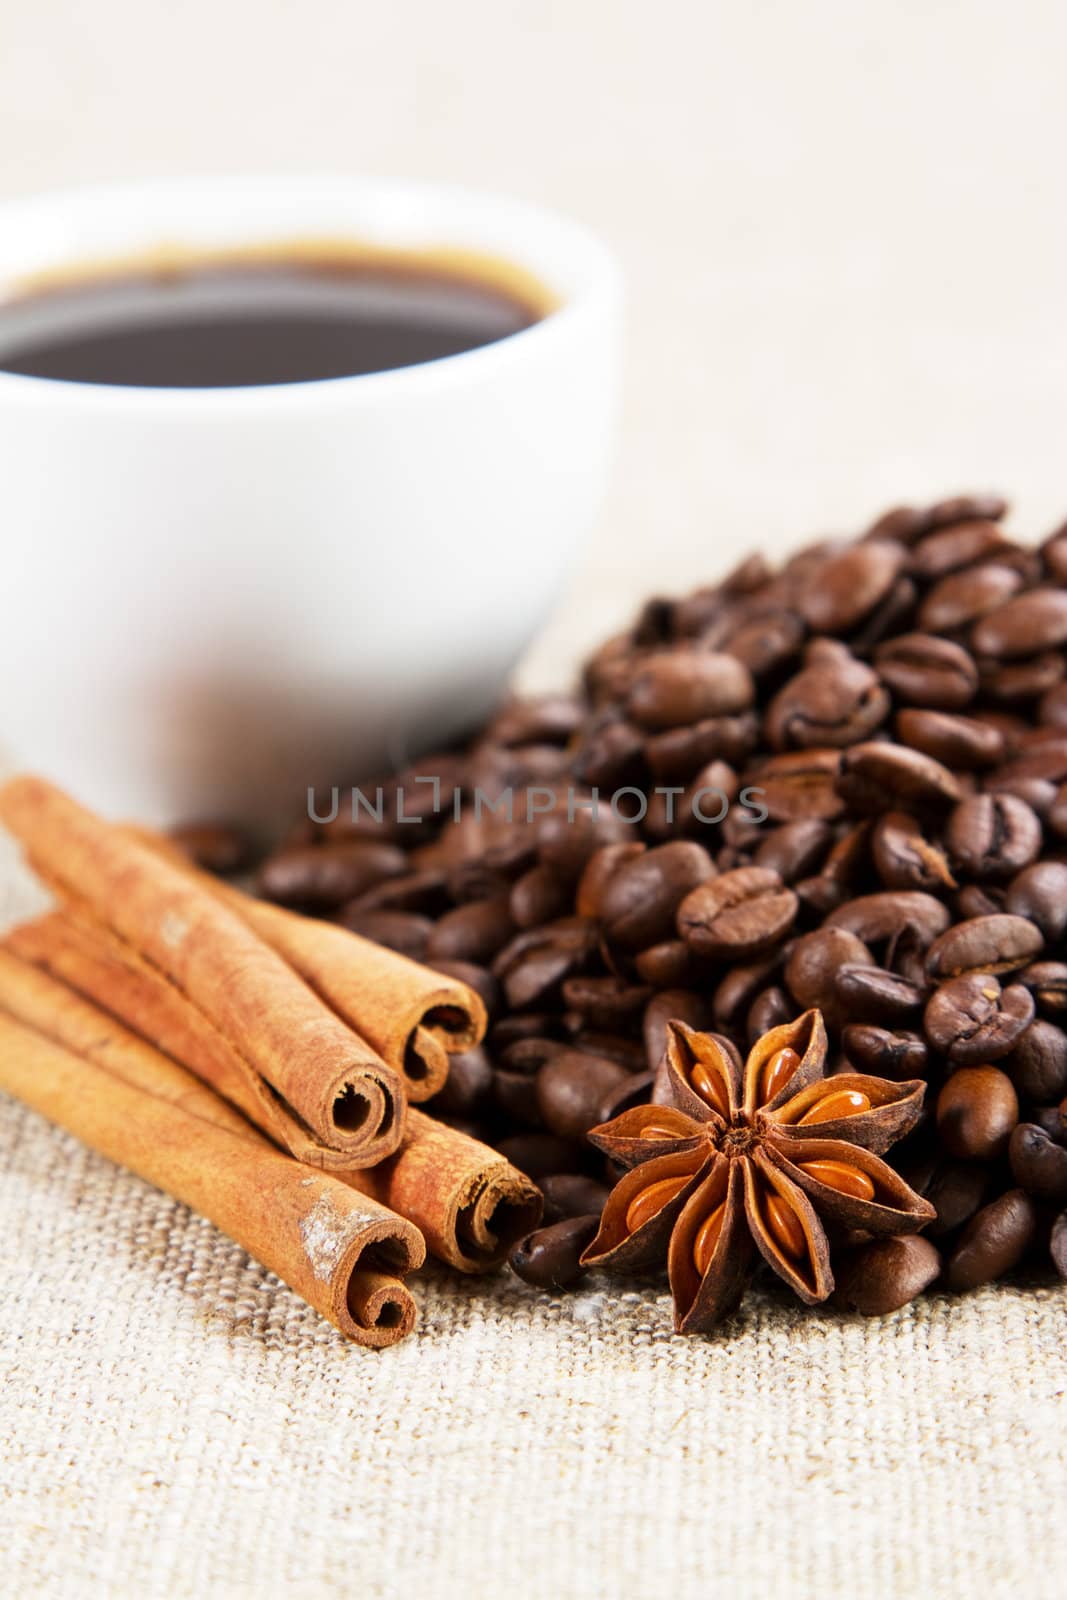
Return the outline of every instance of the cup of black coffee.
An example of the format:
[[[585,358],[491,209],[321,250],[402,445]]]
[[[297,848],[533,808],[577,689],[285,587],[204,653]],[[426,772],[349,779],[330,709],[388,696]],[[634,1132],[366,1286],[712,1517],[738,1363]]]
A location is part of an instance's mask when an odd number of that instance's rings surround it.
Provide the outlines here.
[[[0,477],[5,491],[7,608],[0,636],[0,759],[52,773],[97,804],[161,819],[204,806],[273,820],[316,784],[407,758],[482,718],[548,607],[602,497],[617,406],[621,287],[610,255],[579,226],[513,202],[440,187],[358,180],[281,178],[104,187],[0,207]]]

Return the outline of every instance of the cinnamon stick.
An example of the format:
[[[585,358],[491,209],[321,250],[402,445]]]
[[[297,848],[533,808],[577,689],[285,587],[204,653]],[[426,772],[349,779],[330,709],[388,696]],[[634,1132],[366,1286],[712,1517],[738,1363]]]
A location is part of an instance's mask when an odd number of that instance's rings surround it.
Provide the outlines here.
[[[376,1162],[397,1149],[403,1137],[406,1100],[402,1079],[310,989],[293,968],[237,915],[185,871],[85,810],[44,780],[22,776],[0,787],[0,822],[20,842],[32,867],[50,888],[74,902],[82,922],[94,918],[123,944],[133,959],[177,989],[230,1047],[229,1067],[245,1081],[239,1104],[275,1102],[271,1130],[301,1159],[331,1170]],[[107,1008],[121,1016],[122,985],[117,985]],[[46,921],[36,932],[46,947],[56,932]],[[234,1094],[231,1076],[211,1080],[221,1092]],[[200,1059],[186,1063],[202,1072]]]
[[[403,1077],[409,1101],[419,1104],[438,1092],[447,1077],[449,1056],[471,1049],[483,1039],[488,1022],[482,999],[466,985],[347,930],[309,918],[258,899],[198,871],[182,857],[182,867],[244,919],[250,928],[282,955],[320,997],[382,1056],[383,1060]],[[147,830],[132,829],[131,836],[173,859],[179,854],[173,842]]]
[[[109,1019],[102,1029],[100,1014],[51,979],[11,957],[0,955],[0,1087],[105,1155],[205,1215],[356,1343],[379,1348],[395,1343],[414,1327],[415,1306],[399,1276],[421,1265],[425,1246],[416,1228],[333,1177],[312,1170],[273,1148],[195,1079]],[[84,1055],[55,1042],[56,1032],[81,1045]]]

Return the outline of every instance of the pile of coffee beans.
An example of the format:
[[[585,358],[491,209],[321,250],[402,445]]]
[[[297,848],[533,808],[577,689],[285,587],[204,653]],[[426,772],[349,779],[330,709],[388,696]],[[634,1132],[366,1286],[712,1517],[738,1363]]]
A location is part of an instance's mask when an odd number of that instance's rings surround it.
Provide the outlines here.
[[[383,784],[316,798],[314,814],[259,871],[262,894],[333,920],[468,982],[486,1001],[492,1024],[484,1046],[460,1058],[433,1109],[493,1144],[544,1185],[547,1226],[515,1249],[512,1266],[530,1282],[559,1289],[580,1276],[579,1257],[615,1177],[584,1139],[589,1128],[648,1098],[670,1018],[719,1031],[741,1047],[812,1005],[825,1013],[837,1067],[929,1082],[923,1123],[889,1157],[937,1209],[922,1238],[848,1242],[835,1258],[839,1303],[870,1313],[893,1309],[932,1284],[961,1291],[1050,1261],[1067,1277],[1067,526],[1035,548],[1005,534],[1003,500],[977,495],[888,512],[859,540],[818,542],[775,571],[757,554],[719,583],[678,600],[655,598],[587,663],[581,693],[509,704],[469,747],[427,759]]]

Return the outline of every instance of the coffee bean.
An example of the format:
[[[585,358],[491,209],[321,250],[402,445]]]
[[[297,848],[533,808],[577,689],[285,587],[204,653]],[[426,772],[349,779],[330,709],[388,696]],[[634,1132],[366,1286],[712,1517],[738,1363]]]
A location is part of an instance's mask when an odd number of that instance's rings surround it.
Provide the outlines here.
[[[948,768],[917,750],[885,743],[869,742],[851,747],[843,753],[836,782],[837,793],[855,813],[872,815],[891,810],[939,812],[963,798],[960,783]]]
[[[581,1254],[595,1237],[599,1227],[599,1213],[586,1216],[572,1217],[531,1233],[513,1245],[508,1257],[511,1268],[524,1281],[536,1288],[559,1291],[569,1288],[584,1275]]]
[[[837,1003],[834,1010],[854,1022],[882,1023],[889,1025],[905,1025],[916,1018],[922,1007],[924,991],[903,978],[872,965],[846,963],[838,968],[833,979]]]
[[[416,872],[407,872],[381,881],[352,900],[343,909],[344,918],[369,911],[387,911],[410,912],[431,918],[441,915],[451,907],[452,901],[447,889],[447,875],[442,869],[429,868]]]
[[[1047,1105],[1067,1097],[1067,1033],[1052,1023],[1039,1018],[1022,1033],[1011,1053],[1003,1060],[1003,1068],[1011,1077],[1019,1094],[1026,1100],[1038,1105]]]
[[[656,988],[681,988],[687,986],[698,978],[696,958],[683,939],[665,941],[641,951],[634,959],[634,969],[639,980]]]
[[[337,921],[351,931],[417,961],[425,960],[429,953],[429,942],[435,931],[435,924],[427,917],[408,912],[388,910],[362,910],[355,905],[345,908],[338,914]]]
[[[1057,1218],[1052,1227],[1050,1241],[1050,1252],[1054,1266],[1062,1279],[1067,1280],[1067,1211],[1063,1211]]]
[[[452,1055],[449,1059],[448,1078],[433,1100],[432,1107],[434,1114],[440,1112],[463,1116],[473,1115],[483,1109],[490,1097],[493,1073],[488,1057],[482,1047],[475,1047],[467,1051]]]
[[[625,1069],[610,1060],[573,1050],[563,1050],[545,1062],[536,1076],[537,1104],[545,1126],[560,1137],[580,1140],[596,1122],[599,1107],[604,1097],[621,1085],[626,1076]]]
[[[867,945],[876,945],[897,940],[906,928],[912,930],[923,947],[930,945],[950,927],[950,913],[941,902],[925,892],[888,891],[861,896],[842,905],[827,918],[827,926],[842,928],[854,934]]]
[[[900,703],[944,711],[960,711],[972,701],[978,689],[978,672],[973,660],[961,646],[935,635],[916,632],[902,635],[887,641],[875,652],[874,661],[878,674]]]
[[[574,1172],[581,1159],[581,1152],[573,1143],[547,1133],[535,1132],[514,1135],[496,1140],[497,1152],[514,1166],[537,1182],[551,1175]]]
[[[837,971],[845,964],[874,965],[873,958],[861,940],[846,929],[825,926],[798,939],[792,949],[785,966],[785,983],[799,1009],[819,1008],[833,1026],[841,1026],[850,1019],[841,1005],[836,986]]]
[[[645,758],[657,782],[662,783],[688,782],[692,775],[711,760],[722,759],[734,765],[746,758],[757,745],[759,722],[751,712],[737,716],[705,719],[690,726],[672,729],[647,739],[644,750]]]
[[[954,573],[942,579],[929,590],[920,608],[918,618],[920,627],[934,634],[943,634],[962,630],[985,614],[1012,598],[1022,586],[1022,577],[1018,571],[1004,564],[990,562]]]
[[[583,971],[595,956],[597,945],[596,925],[586,919],[571,916],[516,935],[498,954],[493,964],[493,973],[502,984],[509,1005],[516,1009],[548,1003],[567,977]]]
[[[988,1198],[993,1180],[989,1166],[975,1162],[942,1161],[937,1167],[922,1191],[923,1195],[935,1208],[937,1214],[927,1231],[930,1237],[939,1238],[955,1233],[976,1214]]]
[[[765,726],[771,746],[777,750],[850,745],[866,739],[883,723],[890,710],[890,698],[870,667],[848,655],[832,665],[809,665],[786,684],[773,699],[766,713]]]
[[[604,892],[624,863],[631,862],[644,854],[647,848],[643,843],[636,842],[624,844],[615,844],[601,847],[591,855],[580,877],[575,896],[575,910],[580,917],[599,920]]]
[[[521,929],[534,927],[562,916],[569,910],[574,888],[554,869],[542,864],[530,869],[517,879],[510,891],[509,910],[514,926]]]
[[[837,635],[845,634],[858,625],[886,596],[902,568],[906,553],[904,547],[894,541],[873,540],[843,550],[816,564],[807,584],[801,587],[797,600],[797,609],[812,630]]]
[[[996,977],[985,973],[976,973],[943,982],[928,999],[922,1024],[928,1041],[954,1065],[971,1066],[1002,1060],[1017,1046],[1033,1022],[1034,1002],[1030,992],[1019,983],[1003,989]]]
[[[728,640],[724,642],[724,648],[744,664],[756,679],[764,678],[780,671],[798,652],[803,640],[804,628],[800,619],[789,611],[783,611],[771,615],[752,618],[730,633]]]
[[[1031,1199],[1020,1189],[1013,1189],[1000,1196],[976,1214],[967,1225],[947,1261],[945,1276],[948,1287],[956,1291],[969,1290],[1002,1278],[1019,1264],[1032,1244],[1037,1229],[1037,1218]]]
[[[1039,929],[1022,917],[1001,914],[974,918],[949,928],[932,942],[927,953],[927,970],[931,978],[941,980],[974,972],[997,974],[1017,970],[1038,956],[1044,943]]]
[[[911,556],[911,569],[920,578],[927,581],[939,579],[950,573],[998,557],[1010,548],[1010,543],[994,522],[976,519],[972,521],[958,522],[943,530],[931,533],[914,547]]]
[[[1042,842],[1041,824],[1031,808],[1020,799],[1008,794],[981,794],[968,797],[955,807],[947,820],[945,832],[949,853],[959,873],[984,881],[1010,878],[1037,858]]]
[[[871,833],[871,851],[874,864],[880,878],[887,889],[937,891],[956,887],[944,850],[927,839],[916,819],[906,812],[886,812],[876,822]]]
[[[500,1009],[502,999],[499,985],[486,968],[470,963],[444,960],[426,962],[433,969],[466,985],[480,996],[490,1018],[493,1019]]]
[[[696,955],[709,958],[746,960],[765,952],[788,934],[797,913],[797,896],[784,886],[776,873],[755,866],[725,873],[698,886],[678,905],[677,930]]]
[[[1058,649],[1067,643],[1067,593],[1054,589],[1030,590],[1009,600],[984,616],[971,630],[972,643],[978,654],[1009,659],[1028,657],[1047,650]]]
[[[795,1013],[793,1004],[786,991],[779,986],[773,985],[764,990],[752,1003],[746,1021],[745,1036],[749,1048],[765,1034],[792,1021]]]
[[[1005,910],[1011,914],[1028,919],[1038,927],[1046,942],[1052,944],[1061,941],[1067,933],[1067,863],[1060,861],[1040,861],[1024,868],[1009,884],[1005,901]]]
[[[881,1316],[902,1308],[935,1282],[941,1273],[941,1256],[928,1239],[915,1234],[876,1240],[847,1252],[834,1264],[836,1285],[831,1304],[839,1309],[869,1316]]]
[[[728,654],[695,650],[667,652],[647,656],[634,678],[627,701],[627,710],[631,719],[645,729],[656,731],[691,725],[705,719],[744,712],[752,703],[755,693],[752,675],[740,661]]]
[[[613,1061],[630,1074],[638,1074],[645,1069],[646,1063],[643,1045],[636,1039],[625,1035],[604,1030],[579,1026],[571,1035],[570,1043],[576,1050]],[[572,1020],[573,1014],[568,1014],[568,1021]]]
[[[1067,963],[1042,961],[1027,965],[1018,974],[1018,979],[1032,994],[1040,1014],[1053,1020],[1067,1018]]]
[[[642,1025],[647,1067],[653,1071],[657,1068],[666,1048],[668,1022],[679,1021],[701,1032],[709,1022],[709,1008],[703,996],[692,991],[667,989],[650,998],[645,1007]]]
[[[402,873],[408,865],[404,851],[390,845],[356,841],[349,841],[330,845],[303,845],[280,851],[266,861],[260,869],[257,886],[263,896],[280,904],[328,910],[353,899],[380,880]]]
[[[571,767],[574,778],[581,784],[600,789],[614,789],[640,780],[644,762],[645,734],[632,723],[611,712],[607,712],[584,731],[573,753]]]
[[[626,1110],[649,1102],[654,1084],[654,1074],[649,1072],[630,1075],[603,1099],[598,1109],[596,1120],[597,1125],[611,1121]]]
[[[963,1067],[948,1078],[938,1097],[936,1111],[937,1130],[942,1144],[949,1154],[961,1160],[994,1160],[1003,1154],[1018,1120],[1018,1100],[1010,1078],[998,1069],[991,1067]]]
[[[1047,652],[1029,659],[1005,663],[998,658],[980,657],[977,661],[982,693],[988,698],[1005,705],[1031,701],[1044,694],[1065,678],[1065,662],[1061,652]]]
[[[437,920],[424,953],[431,959],[461,960],[481,965],[489,964],[508,941],[514,930],[507,895],[465,903]]]
[[[928,508],[925,515],[928,529],[937,529],[960,523],[969,523],[976,520],[995,522],[1004,516],[1008,508],[1008,503],[1002,496],[992,493],[953,496],[940,501]]]
[[[1005,752],[1005,741],[1003,731],[984,718],[966,717],[933,710],[908,707],[897,714],[896,725],[898,736],[904,744],[954,769],[968,771],[988,768],[1003,760]]]
[[[1067,1204],[1067,1148],[1051,1139],[1039,1126],[1027,1123],[1019,1123],[1012,1133],[1009,1148],[1009,1158],[1013,1175],[1017,1183],[1030,1195],[1039,1201],[1061,1206]]]
[[[673,934],[676,910],[688,894],[699,885],[714,877],[714,869],[704,847],[687,841],[675,841],[657,847],[622,864],[609,880],[600,895],[600,916],[605,936],[611,945],[627,951],[637,951],[658,943]]]
[[[863,1023],[850,1023],[843,1028],[842,1043],[845,1057],[858,1071],[898,1081],[927,1077],[929,1063],[927,1046],[920,1036],[905,1030],[893,1031]]]
[[[492,1104],[509,1125],[538,1130],[543,1124],[538,1098],[535,1078],[526,1074],[498,1068],[493,1071],[490,1093]]]
[[[828,824],[816,819],[802,819],[771,829],[765,829],[753,857],[755,866],[776,872],[784,883],[790,884],[814,871],[825,858],[834,838]]]
[[[576,976],[565,980],[563,986],[563,1000],[569,1011],[578,1012],[587,1026],[610,1031],[617,1028],[624,1028],[641,1017],[651,996],[650,987],[633,985],[618,977],[600,977]]]
[[[548,1175],[540,1181],[544,1200],[544,1224],[551,1225],[569,1218],[599,1215],[603,1210],[609,1195],[608,1189],[595,1179],[578,1173]]]
[[[784,823],[811,818],[832,821],[843,813],[845,805],[837,789],[837,777],[841,760],[840,752],[832,749],[814,750],[809,749],[775,756],[753,768],[745,780],[759,791],[759,798],[771,823]]]

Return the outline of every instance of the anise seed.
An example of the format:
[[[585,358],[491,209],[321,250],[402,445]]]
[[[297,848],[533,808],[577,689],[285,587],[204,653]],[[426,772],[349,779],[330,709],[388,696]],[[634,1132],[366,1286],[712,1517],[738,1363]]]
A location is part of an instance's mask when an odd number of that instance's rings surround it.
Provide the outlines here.
[[[626,1213],[626,1228],[631,1234],[654,1216],[680,1192],[690,1180],[688,1176],[682,1176],[656,1181],[638,1193],[631,1202]]]
[[[813,1106],[799,1119],[798,1126],[814,1124],[860,1114],[870,1110],[871,1104],[869,1097],[860,1091],[840,1089],[828,1094]]]
[[[692,1255],[694,1267],[702,1278],[709,1266],[721,1233],[725,1216],[725,1200],[715,1209],[709,1215],[701,1225],[694,1239]]]
[[[768,1230],[783,1253],[794,1259],[802,1259],[807,1252],[807,1240],[798,1217],[789,1205],[773,1189],[765,1194],[764,1209]]]
[[[790,1047],[783,1047],[772,1054],[763,1066],[760,1082],[760,1103],[765,1104],[774,1098],[792,1076],[800,1062],[800,1055]]]
[[[704,1063],[696,1061],[690,1071],[690,1083],[694,1090],[724,1118],[729,1118],[729,1107],[721,1078],[715,1071]]]
[[[651,1121],[644,1126],[639,1135],[641,1139],[672,1140],[682,1137],[681,1133],[675,1128],[668,1125],[663,1121]]]
[[[818,1181],[848,1196],[865,1200],[873,1200],[875,1196],[875,1185],[867,1173],[848,1163],[831,1159],[822,1159],[798,1163],[799,1169]]]

